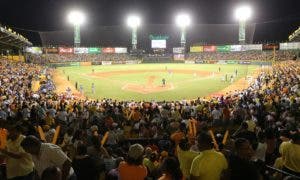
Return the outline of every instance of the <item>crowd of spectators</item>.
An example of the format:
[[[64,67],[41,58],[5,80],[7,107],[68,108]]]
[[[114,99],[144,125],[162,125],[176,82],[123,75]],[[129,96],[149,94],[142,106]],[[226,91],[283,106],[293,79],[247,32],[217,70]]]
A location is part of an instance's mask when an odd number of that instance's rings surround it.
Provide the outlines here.
[[[210,52],[192,53],[188,54],[188,60],[254,60],[267,61],[274,60],[274,56],[276,61],[277,60],[292,60],[296,58],[297,56],[297,51],[279,50],[280,51],[275,51],[275,53],[272,51],[251,51],[231,52]]]
[[[211,60],[252,60],[267,61],[274,60],[274,56],[276,60],[292,60],[297,58],[297,51],[285,50],[280,50],[275,52],[271,51],[253,51],[231,52],[211,52],[191,53],[187,54],[186,60],[195,60],[193,61],[200,60],[204,61]],[[28,54],[26,59],[30,62],[38,64],[56,63],[71,62],[92,62],[113,61],[120,61],[137,60],[137,57],[131,55],[126,53],[118,54],[113,54],[106,53],[102,54]],[[151,54],[149,55],[145,55],[144,58],[146,60],[155,58],[159,57],[171,58],[171,55],[164,55]]]
[[[299,177],[300,173],[300,134],[299,130],[300,110],[300,63],[295,61],[285,61],[275,64],[271,71],[263,71],[247,89],[240,91],[234,91],[225,95],[208,99],[199,98],[194,100],[151,102],[117,101],[112,99],[92,100],[81,100],[55,94],[51,88],[33,93],[31,89],[33,79],[44,74],[51,83],[51,71],[45,67],[37,65],[21,63],[14,63],[4,60],[0,60],[0,144],[1,159],[5,166],[0,178],[17,179],[49,179],[53,180],[68,179],[102,179],[141,180],[146,178],[163,180],[200,179],[212,180],[217,179],[277,179]],[[272,171],[267,165],[283,170],[289,174]],[[6,131],[8,135],[7,141],[2,138]],[[225,130],[229,130],[229,136],[225,135]],[[6,149],[1,145],[6,141]],[[55,137],[58,132],[57,142]]]
[[[136,60],[136,58],[126,53],[118,54],[112,54],[106,53],[108,54],[28,54],[27,58],[30,62],[38,64],[56,63],[71,62],[93,62],[112,61],[121,61]]]

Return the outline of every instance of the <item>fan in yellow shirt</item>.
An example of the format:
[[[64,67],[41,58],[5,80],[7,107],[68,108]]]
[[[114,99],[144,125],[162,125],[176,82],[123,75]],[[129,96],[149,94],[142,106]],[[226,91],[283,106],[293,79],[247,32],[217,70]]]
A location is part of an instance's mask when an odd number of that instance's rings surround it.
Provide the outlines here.
[[[177,147],[177,151],[178,159],[180,163],[180,168],[185,178],[188,178],[190,175],[190,170],[192,162],[195,157],[199,155],[199,153],[194,151],[191,151],[190,149],[190,145],[187,139],[182,139]]]
[[[283,166],[284,166],[283,170],[285,169],[296,175],[299,175],[300,173],[300,134],[299,132],[295,134],[294,134],[291,142],[284,142],[280,145],[280,149],[279,150],[282,155]]]
[[[200,152],[200,154],[196,157],[194,159],[191,166],[190,173],[191,174],[190,179],[193,180],[219,180],[221,176],[222,172],[228,168],[228,164],[226,159],[223,154],[212,149],[212,140],[209,134],[204,132],[202,132],[198,137],[198,145]]]

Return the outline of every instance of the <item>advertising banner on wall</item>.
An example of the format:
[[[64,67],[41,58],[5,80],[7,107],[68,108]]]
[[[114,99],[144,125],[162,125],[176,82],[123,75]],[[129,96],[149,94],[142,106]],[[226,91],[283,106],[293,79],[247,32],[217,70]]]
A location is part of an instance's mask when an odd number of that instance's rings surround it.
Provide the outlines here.
[[[173,53],[176,54],[183,54],[184,52],[184,48],[182,47],[174,47],[173,49]]]
[[[88,48],[88,53],[91,54],[100,54],[101,52],[101,48],[91,47],[92,48]]]
[[[216,46],[203,46],[203,51],[206,52],[215,52],[216,50]]]
[[[197,60],[196,59],[195,64],[203,64],[205,62],[202,60]]]
[[[193,53],[199,52],[203,52],[203,46],[191,46],[190,48],[190,52]]]
[[[46,54],[57,54],[58,53],[58,49],[56,48],[43,48],[43,53]]]
[[[80,48],[74,48],[74,54],[87,54],[88,52],[88,48],[78,47]]]
[[[42,48],[40,47],[27,47],[25,50],[26,52],[34,54],[42,54]]]
[[[230,49],[230,45],[225,45],[223,46],[217,46],[217,52],[229,52],[231,48]]]
[[[229,64],[237,64],[238,61],[232,60],[227,60],[226,63]]]
[[[247,45],[242,45],[242,51],[246,51],[257,50],[261,51],[262,49],[262,44],[251,44]]]
[[[217,64],[227,64],[226,60],[218,60]]]
[[[59,54],[72,54],[74,49],[73,48],[59,47],[58,50]]]
[[[102,48],[102,52],[105,53],[115,53],[115,48],[108,47],[106,48]]]
[[[186,63],[184,64],[195,64],[195,61],[189,60],[188,60],[184,62]]]
[[[183,54],[174,54],[173,59],[176,60],[185,60],[185,55]]]
[[[251,64],[251,61],[239,61],[238,64],[243,64],[247,65]]]
[[[102,61],[102,65],[112,65],[112,61]]]
[[[127,48],[117,47],[115,49],[115,53],[127,53]]]
[[[280,50],[289,50],[300,49],[300,43],[298,42],[292,42],[290,43],[280,43]]]
[[[231,45],[230,47],[230,51],[233,52],[238,51],[242,51],[242,46],[240,45]]]
[[[279,44],[277,43],[271,43],[269,44],[263,44],[262,49],[263,50],[274,50],[275,47],[275,50],[279,50]]]

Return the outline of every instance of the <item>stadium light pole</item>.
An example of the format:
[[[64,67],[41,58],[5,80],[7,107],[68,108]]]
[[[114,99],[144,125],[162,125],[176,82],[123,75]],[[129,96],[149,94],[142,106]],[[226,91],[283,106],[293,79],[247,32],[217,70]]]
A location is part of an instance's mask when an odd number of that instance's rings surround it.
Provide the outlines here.
[[[178,14],[176,17],[175,22],[176,20],[176,25],[180,28],[181,32],[181,37],[180,39],[181,47],[185,48],[186,44],[186,29],[189,25],[190,27],[191,21],[190,16],[186,14]]]
[[[137,30],[138,28],[141,24],[141,20],[139,16],[133,15],[129,15],[131,16],[128,16],[127,20],[127,24],[132,30],[131,42],[132,44],[132,50],[136,50],[137,48]]]
[[[241,6],[237,8],[236,7],[235,13],[235,17],[239,22],[239,43],[241,44],[245,44],[246,40],[246,21],[250,18],[252,14],[252,10],[250,6]]]
[[[68,15],[68,19],[69,23],[73,25],[74,27],[74,46],[76,47],[80,47],[81,40],[80,35],[80,26],[84,23],[86,18],[85,17],[84,13],[80,11],[74,10],[75,11],[71,11]]]

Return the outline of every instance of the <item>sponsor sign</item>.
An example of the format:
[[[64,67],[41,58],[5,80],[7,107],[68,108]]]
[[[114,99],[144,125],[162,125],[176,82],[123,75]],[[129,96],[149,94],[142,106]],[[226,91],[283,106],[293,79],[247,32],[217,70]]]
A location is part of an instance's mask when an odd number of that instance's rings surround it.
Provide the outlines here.
[[[139,64],[139,61],[133,60],[128,60],[124,62],[127,64]]]
[[[203,51],[206,52],[215,52],[216,50],[216,46],[203,46]]]
[[[217,52],[229,52],[231,49],[230,45],[226,45],[222,46],[217,46]]]
[[[127,53],[127,48],[116,47],[115,49],[115,53]]]
[[[81,64],[78,62],[72,62],[71,61],[70,66],[79,66]]]
[[[106,48],[102,48],[102,52],[105,53],[115,53],[115,48],[108,47]]]
[[[173,49],[173,53],[176,54],[183,54],[185,51],[183,47],[174,47]]]
[[[251,44],[247,45],[242,45],[242,51],[246,51],[257,50],[261,51],[262,49],[262,44]]]
[[[292,42],[290,43],[280,43],[280,50],[287,50],[300,49],[300,43],[298,42]]]
[[[247,65],[251,64],[251,61],[239,61],[238,64],[243,64]]]
[[[102,65],[112,65],[112,61],[102,61]]]
[[[58,50],[59,54],[72,54],[74,49],[72,48],[59,47]]]
[[[262,49],[263,50],[274,50],[275,47],[275,50],[279,50],[279,44],[277,43],[272,43],[270,44],[263,44]]]
[[[195,61],[187,60],[189,61],[185,61],[185,64],[195,64]]]
[[[58,53],[58,49],[56,48],[43,48],[44,55],[45,54],[57,54]]]
[[[100,54],[101,52],[101,48],[91,47],[93,48],[88,48],[88,53],[91,54]]]
[[[201,64],[206,63],[202,60],[197,60],[196,59],[195,64]]]
[[[119,61],[113,61],[113,64],[125,64],[125,61],[117,60]]]
[[[176,60],[185,60],[185,55],[183,54],[174,54],[173,59]]]
[[[228,63],[224,60],[218,60],[217,64],[226,64]]]
[[[226,63],[229,64],[237,64],[237,61],[231,60],[227,60]]]
[[[240,45],[231,45],[230,47],[230,51],[233,52],[238,51],[242,51],[242,46]]]
[[[203,46],[191,46],[190,48],[190,52],[203,52]]]
[[[80,48],[74,48],[74,53],[77,54],[87,54],[88,52],[88,48],[78,47]]]

